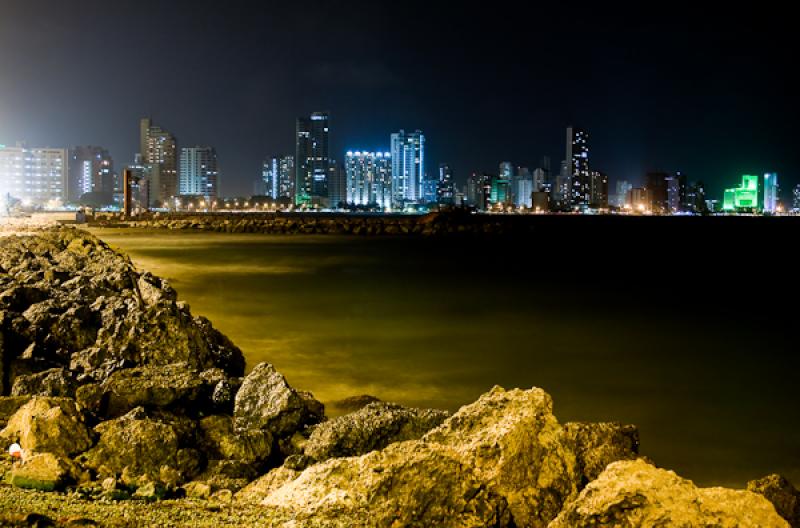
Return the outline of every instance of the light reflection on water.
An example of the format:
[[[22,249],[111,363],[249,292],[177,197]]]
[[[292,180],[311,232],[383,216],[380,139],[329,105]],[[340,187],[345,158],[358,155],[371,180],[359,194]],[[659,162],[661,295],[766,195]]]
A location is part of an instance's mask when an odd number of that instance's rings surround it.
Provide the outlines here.
[[[745,481],[777,470],[800,482],[800,442],[798,396],[784,366],[763,354],[781,354],[781,339],[754,355],[752,351],[764,344],[761,332],[735,331],[722,315],[705,320],[698,328],[697,315],[663,310],[635,288],[614,290],[615,281],[600,282],[598,289],[584,296],[558,286],[574,271],[560,262],[515,263],[512,255],[493,255],[497,248],[439,246],[425,241],[107,230],[94,232],[132,257],[137,266],[169,279],[195,313],[206,316],[243,349],[249,365],[269,360],[298,388],[311,390],[323,403],[362,393],[405,404],[455,409],[497,384],[507,387],[541,386],[553,395],[559,420],[614,420],[640,425],[643,452],[660,464],[704,484],[743,485]]]

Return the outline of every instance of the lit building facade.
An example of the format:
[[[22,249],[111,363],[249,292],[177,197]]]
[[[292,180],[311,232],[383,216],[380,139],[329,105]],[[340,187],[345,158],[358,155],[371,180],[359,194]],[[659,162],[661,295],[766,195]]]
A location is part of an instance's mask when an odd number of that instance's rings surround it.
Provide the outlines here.
[[[488,210],[491,193],[491,177],[487,175],[478,173],[473,173],[467,181],[465,197],[468,205],[475,208],[480,211]]]
[[[392,153],[352,151],[346,153],[345,167],[346,175],[347,203],[359,206],[377,206],[383,209],[388,209],[392,207]]]
[[[0,195],[4,196],[8,194],[15,198],[37,205],[45,205],[55,202],[63,202],[67,196],[68,153],[66,149],[48,148],[30,148],[20,145],[14,147],[0,146]]]
[[[609,204],[609,198],[608,189],[609,183],[607,174],[599,171],[592,171],[590,181],[590,206],[594,208],[603,209],[607,208]]]
[[[217,155],[215,149],[211,147],[195,146],[197,147],[182,148],[180,158],[180,168],[179,191],[181,196],[201,196],[209,200],[215,200],[218,196],[219,174]]]
[[[319,204],[327,200],[328,196],[327,182],[330,168],[329,147],[329,114],[324,112],[314,112],[311,116],[298,119],[296,124],[295,183],[295,204],[300,205]]]
[[[773,214],[777,212],[778,204],[778,175],[774,173],[765,173],[763,179],[763,205],[762,209],[764,213]]]
[[[570,180],[569,199],[569,205],[575,207],[584,207],[591,204],[591,174],[589,164],[589,133],[581,128],[567,127],[566,158],[568,174]]]
[[[262,165],[262,177],[265,194],[275,200],[294,198],[295,173],[295,162],[293,156],[272,156],[264,161]]]
[[[145,118],[140,121],[140,152],[142,163],[150,165],[149,180],[151,206],[170,206],[179,193],[178,150],[176,138],[169,132],[153,124],[150,118]]]
[[[115,193],[122,191],[116,184],[113,161],[108,151],[104,148],[92,146],[82,146],[69,149],[69,157],[67,181],[67,201],[76,202],[86,193],[104,193],[112,200]]]
[[[617,207],[621,208],[625,207],[627,197],[629,192],[633,187],[628,180],[617,180],[615,187],[616,192],[615,195],[615,200],[613,204]]]
[[[651,212],[658,214],[664,214],[669,212],[668,193],[668,180],[670,176],[667,172],[649,172],[646,176],[646,188],[648,191],[650,199],[650,203],[648,207]]]
[[[417,203],[423,200],[423,186],[425,171],[425,136],[419,129],[413,133],[407,134],[404,130],[400,131],[391,135],[392,185],[392,190],[394,206],[400,208],[407,203]]]
[[[793,210],[796,211],[800,211],[800,184],[799,184],[794,188],[793,193]]]
[[[753,211],[757,209],[759,205],[759,177],[754,175],[743,175],[741,185],[735,188],[727,189],[724,192],[723,205],[723,211],[729,212],[738,211]]]
[[[440,164],[439,169],[439,177],[437,183],[436,200],[439,205],[451,206],[456,204],[456,194],[455,183],[452,169],[449,164]]]

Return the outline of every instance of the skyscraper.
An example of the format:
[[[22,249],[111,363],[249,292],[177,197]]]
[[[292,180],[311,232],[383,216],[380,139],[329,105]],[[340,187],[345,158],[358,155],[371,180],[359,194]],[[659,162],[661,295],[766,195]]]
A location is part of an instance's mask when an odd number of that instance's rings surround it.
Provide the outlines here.
[[[178,151],[176,138],[169,132],[153,124],[150,118],[143,118],[140,122],[140,153],[143,164],[150,165],[150,180],[149,184],[151,205],[171,206],[173,199],[179,194],[178,169]]]
[[[181,148],[180,167],[180,178],[179,187],[181,196],[201,196],[209,200],[215,200],[218,196],[219,173],[216,150],[211,147],[197,147]]]
[[[404,129],[400,131],[391,135],[392,181],[392,189],[394,206],[401,207],[406,203],[417,203],[423,199],[423,182],[425,171],[425,135],[419,130],[407,135]]]
[[[307,117],[299,118],[296,123],[295,188],[295,204],[300,205],[322,204],[328,197],[327,183],[330,163],[329,154],[329,114],[325,112],[316,112]]]
[[[634,187],[626,180],[618,180],[616,183],[616,192],[614,204],[617,207],[621,208],[625,207],[628,193]]]
[[[87,193],[102,193],[108,196],[109,200],[113,199],[114,192],[121,189],[115,189],[115,182],[113,161],[108,151],[104,148],[92,146],[72,147],[69,152],[67,199],[72,202],[77,202],[81,196]]]
[[[63,201],[67,195],[67,179],[68,157],[66,149],[43,148],[30,148],[18,143],[16,147],[0,146],[0,194],[4,196],[8,194],[15,198],[41,206],[53,201]]]
[[[591,204],[591,175],[589,165],[589,133],[581,128],[567,127],[566,157],[568,173],[570,180],[570,205],[574,207],[584,207]]]
[[[276,155],[265,160],[262,165],[262,175],[266,196],[270,196],[273,200],[286,199],[294,199],[295,172],[294,156],[282,156]]]
[[[329,200],[331,208],[338,208],[340,204],[345,204],[347,201],[346,176],[345,168],[342,164],[338,163],[334,160],[330,160],[329,166],[328,189]]]
[[[484,211],[488,209],[491,190],[491,177],[487,175],[479,173],[474,173],[467,179],[466,194],[466,198],[468,205],[475,208],[480,211]]]
[[[375,152],[349,151],[346,155],[346,161],[345,165],[346,175],[347,203],[361,206],[377,206],[385,210],[392,206],[392,158],[391,153]]]
[[[800,212],[800,184],[799,184],[794,188],[793,193],[793,210],[797,212]]]
[[[605,173],[598,171],[591,171],[590,182],[590,203],[591,207],[602,209],[607,208],[609,204],[608,191],[608,177]]]
[[[449,164],[440,164],[439,169],[439,176],[437,184],[437,204],[445,206],[451,206],[455,205],[455,197],[456,191],[452,168]]]
[[[670,214],[678,213],[685,210],[686,194],[686,177],[680,172],[665,176],[665,183],[667,190],[667,205],[666,212]]]
[[[649,172],[646,176],[646,188],[651,201],[649,205],[650,211],[656,214],[661,214],[669,212],[668,193],[668,182],[669,174],[664,172]]]
[[[774,173],[765,173],[763,179],[763,191],[764,195],[763,200],[763,207],[762,209],[764,213],[773,214],[777,211],[778,201],[778,175]]]

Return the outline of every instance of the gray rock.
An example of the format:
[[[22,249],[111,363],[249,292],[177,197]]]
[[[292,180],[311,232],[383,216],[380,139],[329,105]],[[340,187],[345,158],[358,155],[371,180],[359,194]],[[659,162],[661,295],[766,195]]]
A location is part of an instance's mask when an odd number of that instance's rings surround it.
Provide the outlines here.
[[[800,528],[800,492],[785,478],[780,475],[774,474],[748,483],[747,490],[763,496],[772,503],[779,515],[788,522],[794,528]]]
[[[638,458],[639,446],[639,436],[637,426],[614,423],[583,423],[573,422],[564,425],[564,433],[571,449],[575,452],[579,471],[581,475],[581,488],[599,476],[606,468],[611,463],[622,460],[633,460]]]
[[[678,477],[674,472],[658,469],[641,459],[634,461],[622,461],[611,464],[597,479],[586,486],[577,499],[568,504],[548,528],[586,528],[599,526],[674,526],[734,528],[744,526],[767,528],[786,528],[789,524],[779,516],[770,502],[756,493],[720,488],[697,488],[691,481]]]
[[[372,403],[356,412],[327,421],[315,426],[305,447],[305,454],[318,461],[323,461],[330,458],[356,456],[362,455],[374,450],[382,449],[395,442],[419,439],[430,430],[438,426],[448,418],[449,413],[437,410],[407,408],[396,404],[384,403]]]
[[[301,393],[292,388],[281,374],[276,371],[272,365],[263,363],[256,366],[250,374],[246,376],[235,398],[234,413],[237,428],[248,429],[264,429],[276,436],[288,436],[306,426],[320,422],[323,418],[324,407],[307,393]]]

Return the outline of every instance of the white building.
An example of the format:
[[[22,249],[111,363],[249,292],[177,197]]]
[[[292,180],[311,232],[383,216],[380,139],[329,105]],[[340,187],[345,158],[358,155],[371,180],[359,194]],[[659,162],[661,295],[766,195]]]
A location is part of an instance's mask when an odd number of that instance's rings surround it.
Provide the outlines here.
[[[211,147],[203,147],[181,148],[180,163],[179,191],[181,196],[202,196],[210,200],[216,199],[218,195],[218,179],[219,175],[217,163],[217,157],[215,149]]]
[[[403,129],[398,132],[391,135],[392,183],[392,189],[394,205],[399,206],[406,202],[417,203],[423,199],[423,182],[425,171],[425,135],[419,130],[407,135]]]
[[[376,205],[383,209],[388,209],[392,207],[393,158],[391,153],[352,151],[347,151],[345,165],[346,177],[346,199],[349,204],[362,205]]]
[[[4,196],[8,194],[15,198],[37,205],[45,205],[57,202],[61,203],[66,199],[68,156],[67,149],[47,148],[29,148],[19,144],[14,147],[0,146],[0,195]]]

